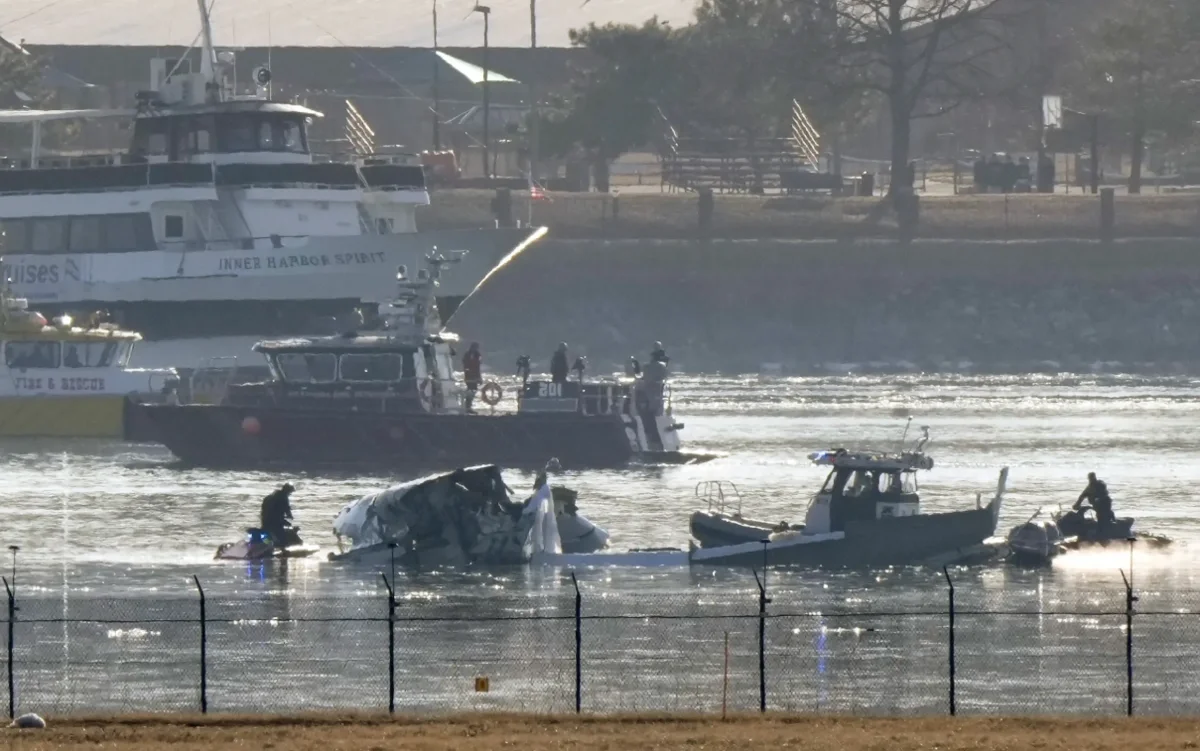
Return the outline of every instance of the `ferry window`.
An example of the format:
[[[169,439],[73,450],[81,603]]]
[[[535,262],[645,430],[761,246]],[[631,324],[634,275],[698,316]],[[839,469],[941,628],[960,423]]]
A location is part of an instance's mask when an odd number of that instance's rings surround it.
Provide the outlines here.
[[[70,218],[70,250],[75,251],[95,251],[102,249],[101,226],[100,216],[80,216]]]
[[[130,214],[114,214],[105,216],[102,221],[104,236],[104,248],[108,250],[135,250],[138,246],[138,241],[136,223],[136,215]]]
[[[179,239],[184,237],[184,226],[183,217],[178,215],[166,215],[164,218],[164,236],[168,239]]]
[[[219,139],[221,151],[228,153],[245,152],[250,152],[258,150],[257,143],[255,121],[252,117],[245,115],[231,115],[219,119]]]
[[[29,227],[29,222],[25,220],[6,220],[0,223],[0,230],[3,234],[3,250],[10,253],[27,252],[30,246]]]
[[[118,350],[118,342],[69,342],[63,344],[63,366],[69,368],[106,368],[111,364]]]
[[[61,252],[66,250],[66,221],[62,218],[47,218],[32,220],[32,244],[31,251],[36,252]]]
[[[143,156],[159,156],[167,154],[169,145],[168,136],[169,123],[167,118],[152,117],[138,119],[135,123],[135,131],[133,147],[134,153]]]
[[[400,380],[402,371],[402,358],[396,354],[346,354],[341,356],[341,379],[347,381],[357,381],[392,382]]]
[[[8,341],[5,346],[5,363],[11,369],[50,369],[59,367],[59,342],[25,341]]]
[[[280,148],[286,151],[292,151],[296,154],[305,154],[306,151],[304,140],[304,129],[300,125],[300,119],[289,118],[280,122]]]
[[[272,122],[265,121],[259,124],[258,133],[258,145],[260,150],[269,151],[276,150],[277,146],[274,132],[273,131]]]
[[[168,147],[167,134],[158,132],[149,134],[145,153],[148,155],[159,156],[168,154]]]
[[[300,123],[295,120],[287,120],[282,123],[282,148],[287,151],[291,152],[304,153],[305,149],[303,137],[303,132]]]
[[[336,355],[329,353],[312,354],[288,353],[277,356],[277,363],[285,380],[293,382],[331,382],[335,380],[337,360]]]

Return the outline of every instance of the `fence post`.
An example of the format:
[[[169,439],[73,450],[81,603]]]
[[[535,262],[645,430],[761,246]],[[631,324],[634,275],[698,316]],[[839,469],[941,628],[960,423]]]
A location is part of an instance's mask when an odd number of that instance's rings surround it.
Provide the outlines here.
[[[206,714],[208,710],[207,681],[207,629],[206,596],[197,574],[192,576],[198,591],[199,597],[200,645],[200,701],[202,714]]]
[[[1130,570],[1128,579],[1122,569],[1121,573],[1126,592],[1126,652],[1127,684],[1127,716],[1133,717],[1134,712],[1134,678],[1133,655],[1133,620],[1135,604],[1138,598],[1134,595],[1133,584],[1133,550],[1134,538],[1129,538],[1130,548]]]
[[[8,619],[7,642],[7,681],[9,698],[8,705],[8,712],[10,720],[15,719],[15,678],[14,665],[15,625],[16,611],[15,594],[7,578],[0,577],[3,581],[7,596],[7,611]]]
[[[389,580],[387,575],[380,573],[388,593],[389,653],[389,672],[388,676],[389,694],[389,714],[395,714],[395,616],[396,602],[393,585]]]
[[[765,713],[767,709],[765,642],[766,609],[771,600],[767,597],[766,584],[766,573],[764,569],[764,575],[760,580],[757,570],[753,571],[759,591],[759,678],[760,712]],[[766,548],[764,544],[764,558]]]
[[[573,570],[571,576],[572,583],[575,589],[575,710],[577,714],[581,713],[582,693],[582,664],[581,660],[582,644],[582,598],[575,572]]]
[[[956,716],[956,643],[955,618],[956,614],[955,605],[955,587],[947,567],[943,566],[943,572],[948,585],[948,611],[949,625],[948,658],[949,696],[949,712],[951,716]]]

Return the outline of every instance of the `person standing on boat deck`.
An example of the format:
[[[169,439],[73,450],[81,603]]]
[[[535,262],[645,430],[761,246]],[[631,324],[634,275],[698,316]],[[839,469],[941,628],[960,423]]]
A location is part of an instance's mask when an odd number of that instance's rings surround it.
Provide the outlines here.
[[[465,408],[468,413],[473,413],[473,401],[482,382],[481,368],[482,358],[478,342],[473,342],[463,357],[462,364],[465,384],[467,391]]]
[[[1085,500],[1089,502],[1091,507],[1095,512],[1098,523],[1103,526],[1116,521],[1113,509],[1113,504],[1105,482],[1098,479],[1094,472],[1089,472],[1088,477],[1088,484],[1072,508],[1082,511],[1089,507],[1082,506]]]
[[[293,519],[292,510],[290,504],[290,495],[295,489],[290,483],[286,483],[263,499],[260,512],[260,527],[268,533],[274,543],[280,547],[301,543],[297,534],[290,528],[289,521]]]
[[[656,341],[654,344],[654,349],[652,350],[650,358],[652,362],[660,362],[665,365],[669,363],[669,358],[666,353],[661,341]]]
[[[644,366],[642,379],[644,388],[648,398],[648,407],[652,414],[661,414],[664,407],[665,382],[667,377],[667,367],[664,361],[665,355],[661,358],[652,355],[651,360]]]
[[[567,343],[561,342],[552,357],[550,370],[553,383],[566,383],[569,373],[569,366],[567,352]]]

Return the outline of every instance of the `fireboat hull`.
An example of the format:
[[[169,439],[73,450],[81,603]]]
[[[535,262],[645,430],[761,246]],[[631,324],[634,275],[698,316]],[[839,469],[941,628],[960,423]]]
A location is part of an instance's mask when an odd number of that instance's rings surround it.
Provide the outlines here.
[[[556,457],[565,468],[601,468],[622,466],[636,458],[621,415],[591,416],[557,413],[485,415],[331,413],[327,411],[281,409],[228,405],[129,405],[137,416],[128,423],[137,427],[126,440],[161,443],[186,464],[211,467],[248,467],[270,465],[316,467],[366,466],[421,469],[492,462],[504,466],[541,468],[549,457]]]

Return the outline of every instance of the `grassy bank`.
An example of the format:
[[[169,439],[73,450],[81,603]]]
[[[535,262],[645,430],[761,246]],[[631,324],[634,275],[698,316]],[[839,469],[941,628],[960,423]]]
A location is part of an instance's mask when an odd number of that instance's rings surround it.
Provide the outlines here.
[[[1099,233],[1100,198],[1088,195],[928,196],[922,198],[920,237],[931,238],[1004,240],[1008,239],[1097,238]],[[720,195],[714,196],[713,237],[743,238],[889,238],[895,236],[895,220],[889,214],[876,211],[880,198],[850,198]],[[551,201],[534,204],[534,223],[549,226],[557,238],[688,238],[697,235],[698,199],[695,193],[638,192],[621,194],[615,200],[609,195],[555,193]],[[1116,232],[1118,237],[1186,237],[1200,235],[1200,195],[1190,194],[1116,196]],[[422,229],[454,229],[484,226],[492,222],[491,202],[495,192],[484,190],[441,190],[434,192],[431,205],[421,210],[417,220]],[[526,193],[514,193],[514,217],[525,220],[528,206]]]
[[[8,731],[10,747],[24,750],[77,748],[134,749],[285,749],[289,751],[337,751],[399,749],[422,751],[456,751],[460,749],[538,751],[569,749],[576,751],[664,751],[678,749],[720,751],[750,748],[836,749],[840,751],[1016,751],[1020,749],[1088,749],[1092,751],[1115,751],[1195,748],[1200,736],[1196,720],[1132,719],[869,719],[770,716],[729,719],[642,716],[638,717],[593,718],[466,715],[439,719],[400,719],[334,716],[278,718],[231,717],[165,717],[51,720],[47,731]]]

